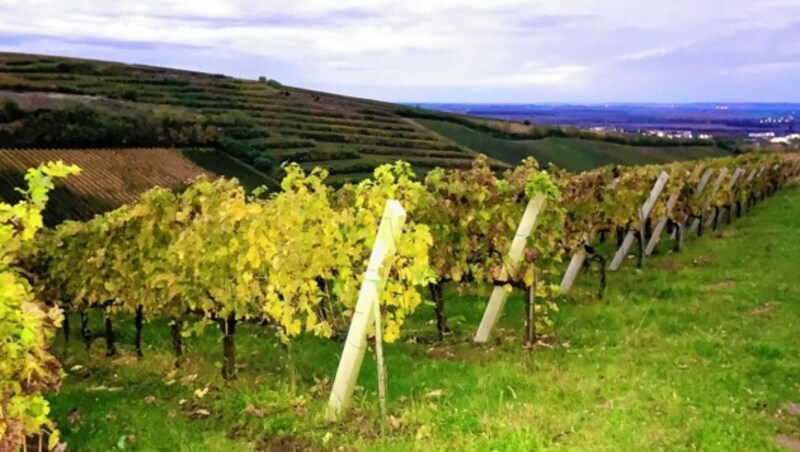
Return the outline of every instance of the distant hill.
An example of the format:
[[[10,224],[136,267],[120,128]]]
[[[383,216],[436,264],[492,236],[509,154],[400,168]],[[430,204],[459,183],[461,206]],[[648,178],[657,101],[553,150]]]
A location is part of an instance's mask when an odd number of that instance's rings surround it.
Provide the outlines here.
[[[611,164],[635,165],[722,156],[728,154],[724,149],[708,146],[632,146],[605,141],[568,137],[547,137],[539,139],[503,139],[488,133],[459,124],[442,120],[419,119],[418,122],[466,147],[485,154],[493,158],[514,164],[531,155],[543,166],[551,163],[573,171],[583,171]]]
[[[186,152],[186,156],[207,170],[223,175],[245,177],[249,186],[264,184],[274,187],[281,176],[280,163],[293,160],[305,167],[324,166],[330,170],[332,184],[361,179],[382,163],[404,159],[422,174],[434,167],[468,167],[477,152],[489,154],[494,168],[501,170],[528,155],[576,171],[611,163],[647,163],[682,158],[699,158],[724,152],[712,147],[659,149],[648,146],[609,145],[602,137],[580,140],[552,140],[550,136],[531,135],[522,123],[505,123],[296,88],[264,77],[258,80],[244,80],[221,75],[146,66],[47,56],[0,53],[0,147],[57,148],[101,148],[166,147],[207,150]]]

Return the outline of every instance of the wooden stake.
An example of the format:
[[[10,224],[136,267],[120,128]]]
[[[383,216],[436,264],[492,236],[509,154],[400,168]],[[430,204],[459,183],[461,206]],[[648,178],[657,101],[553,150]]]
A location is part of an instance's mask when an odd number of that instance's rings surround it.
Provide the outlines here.
[[[109,315],[106,313],[105,322],[105,327],[106,351],[106,356],[112,356],[116,355],[115,339],[115,335],[112,326],[112,321]]]
[[[349,330],[334,382],[328,406],[327,419],[332,420],[338,419],[348,406],[358,377],[366,348],[366,340],[369,327],[375,322],[374,316],[380,316],[378,308],[380,290],[385,286],[385,280],[380,277],[380,270],[387,257],[392,256],[396,250],[395,240],[401,233],[407,215],[398,201],[389,200],[386,205],[369,261]]]
[[[66,357],[69,350],[70,328],[70,318],[69,320],[70,308],[69,310],[70,305],[68,303],[64,303],[61,309],[62,309],[63,320],[62,324],[64,335],[64,348],[63,352]]]
[[[532,286],[528,288],[528,299],[526,305],[526,334],[525,332],[526,341],[525,348],[532,349],[534,346],[536,341],[535,336],[535,301],[536,279],[535,277]]]
[[[544,204],[545,200],[545,195],[538,195],[530,200],[523,215],[510,248],[508,256],[508,264],[510,268],[503,267],[499,280],[507,279],[509,274],[515,273],[522,256],[528,238],[535,225],[536,219]],[[485,343],[501,314],[509,293],[502,287],[496,285],[493,290],[479,327],[474,338],[475,343]]]
[[[143,305],[138,305],[136,310],[135,317],[135,331],[134,346],[137,356],[141,358],[143,355],[141,347],[141,336],[143,324]]]
[[[387,381],[386,368],[384,360],[382,344],[382,331],[380,309],[378,297],[375,297],[375,313],[374,317],[375,321],[375,342],[376,360],[378,380],[378,385],[379,405],[382,418],[387,418]]]

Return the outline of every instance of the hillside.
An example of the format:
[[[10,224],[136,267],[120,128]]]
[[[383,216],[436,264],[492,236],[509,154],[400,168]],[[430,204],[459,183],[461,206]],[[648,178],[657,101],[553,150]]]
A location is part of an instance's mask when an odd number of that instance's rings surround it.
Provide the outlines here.
[[[57,148],[105,148],[152,147],[205,148],[221,151],[255,170],[260,179],[249,185],[267,184],[274,187],[281,176],[280,163],[293,160],[305,167],[324,166],[330,170],[333,184],[362,178],[378,165],[399,159],[407,160],[422,174],[435,166],[466,167],[477,152],[491,155],[495,169],[502,169],[528,155],[573,170],[582,170],[610,163],[648,163],[681,158],[702,157],[722,153],[715,148],[667,149],[638,146],[610,146],[600,137],[579,143],[526,139],[526,125],[448,114],[286,86],[267,77],[251,80],[173,69],[56,57],[0,53],[0,147]],[[197,162],[214,172],[229,176],[228,170],[240,170],[229,159],[211,154],[201,155]]]
[[[480,130],[473,129],[458,123],[441,120],[417,119],[418,122],[459,144],[499,160],[514,164],[529,156],[533,157],[543,165],[550,163],[574,171],[583,171],[610,164],[634,165],[723,156],[729,154],[724,149],[708,146],[634,146],[602,141],[570,137],[549,137],[538,139],[503,139]],[[522,124],[509,122],[518,130]]]
[[[218,75],[134,65],[6,53],[0,55],[0,101],[12,99],[24,113],[10,124],[0,125],[11,137],[6,137],[6,145],[34,147],[53,145],[48,140],[65,139],[61,137],[53,138],[36,126],[26,137],[24,122],[36,120],[36,111],[81,106],[100,112],[102,116],[89,118],[95,123],[111,123],[116,115],[124,117],[115,136],[124,136],[127,142],[113,142],[114,137],[93,137],[99,146],[155,145],[175,143],[179,146],[206,146],[222,149],[234,157],[271,175],[278,175],[277,168],[281,162],[289,160],[299,162],[305,167],[324,165],[331,169],[334,182],[355,178],[382,163],[403,158],[423,172],[435,166],[466,167],[475,154],[396,114],[394,105],[283,86],[274,80],[244,80]],[[153,115],[160,120],[148,138],[127,133],[126,121],[144,122]],[[91,114],[81,110],[67,119],[81,121]],[[136,140],[159,140],[158,133],[169,135],[163,141],[141,143]],[[62,143],[61,146],[78,147],[83,143]],[[186,131],[185,123],[201,126]],[[160,124],[169,123],[172,129],[162,130]],[[506,165],[495,161],[498,168]],[[8,142],[13,138],[24,142]]]
[[[61,160],[66,163],[78,165],[82,169],[80,174],[58,182],[44,214],[46,223],[51,226],[67,219],[84,220],[123,204],[135,201],[138,195],[154,186],[158,186],[179,189],[198,176],[214,177],[212,175],[183,157],[179,151],[168,149],[84,150],[0,150],[0,199],[13,202],[19,200],[19,193],[14,188],[24,186],[24,175],[26,170],[45,162]]]

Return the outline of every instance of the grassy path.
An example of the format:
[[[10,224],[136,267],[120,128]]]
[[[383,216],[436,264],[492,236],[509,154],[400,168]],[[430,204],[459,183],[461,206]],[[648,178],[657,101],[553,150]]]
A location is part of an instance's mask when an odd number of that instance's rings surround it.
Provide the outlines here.
[[[391,421],[382,427],[378,420],[374,365],[368,355],[348,421],[327,425],[322,415],[341,344],[305,338],[293,345],[293,354],[300,378],[295,393],[291,392],[284,353],[263,327],[237,328],[238,353],[243,367],[238,381],[226,387],[218,377],[221,346],[218,333],[210,327],[203,337],[188,339],[188,362],[180,372],[172,372],[168,327],[161,321],[144,326],[145,358],[137,362],[131,351],[132,322],[119,322],[122,356],[109,362],[99,341],[86,353],[75,338],[65,359],[70,374],[60,394],[52,396],[54,415],[73,450],[214,450],[372,449],[377,450],[652,450],[656,449],[781,450],[776,438],[782,435],[784,442],[800,437],[800,417],[787,408],[790,402],[800,403],[800,188],[794,186],[761,204],[750,214],[702,240],[690,239],[681,255],[665,254],[649,259],[641,273],[628,261],[620,272],[610,275],[606,301],[594,299],[594,275],[580,275],[577,287],[556,317],[554,347],[527,352],[520,348],[522,299],[514,293],[492,345],[480,348],[469,343],[489,290],[461,295],[448,290],[449,313],[454,333],[442,344],[433,343],[432,309],[422,309],[410,324],[411,342],[387,346]]]

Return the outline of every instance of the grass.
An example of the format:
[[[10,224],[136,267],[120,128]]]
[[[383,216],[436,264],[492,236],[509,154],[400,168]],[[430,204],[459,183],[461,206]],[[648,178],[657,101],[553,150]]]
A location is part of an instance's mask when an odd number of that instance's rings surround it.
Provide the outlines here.
[[[668,162],[679,160],[700,159],[710,157],[721,157],[729,154],[717,148],[697,146],[689,147],[648,147],[630,146],[598,141],[590,141],[573,138],[546,138],[541,140],[523,142],[541,155],[540,161],[548,161],[576,172],[588,170],[613,163],[627,165],[635,165]]]
[[[71,448],[90,451],[123,447],[136,450],[285,450],[326,449],[399,451],[414,450],[656,450],[660,449],[779,450],[775,435],[800,437],[800,418],[786,412],[787,402],[800,402],[800,350],[796,345],[800,322],[800,287],[795,283],[800,269],[800,225],[797,221],[800,187],[791,188],[756,206],[753,212],[701,240],[689,239],[682,254],[668,253],[669,243],[663,243],[641,272],[634,269],[631,260],[610,277],[605,302],[594,298],[596,275],[583,273],[555,319],[553,346],[522,350],[522,299],[514,292],[489,346],[475,346],[470,341],[489,293],[487,288],[459,294],[450,287],[446,294],[453,335],[436,344],[431,308],[423,307],[409,322],[406,342],[386,346],[391,419],[382,427],[377,410],[374,363],[367,353],[351,411],[342,423],[325,423],[323,413],[342,343],[305,338],[293,343],[292,352],[299,377],[294,390],[288,377],[286,355],[265,326],[237,327],[237,351],[241,367],[239,380],[227,385],[219,379],[220,335],[213,329],[188,340],[188,363],[178,372],[172,372],[168,328],[162,320],[144,326],[145,357],[138,361],[131,352],[132,321],[117,319],[121,357],[105,359],[100,341],[87,352],[73,339],[65,355],[62,338],[53,346],[71,370],[59,394],[51,395],[53,414]],[[201,399],[195,390],[209,388]]]
[[[610,164],[634,165],[723,156],[728,154],[719,149],[708,147],[649,147],[629,146],[606,142],[585,140],[574,138],[547,138],[539,140],[505,140],[452,122],[424,119],[416,119],[420,124],[462,145],[502,161],[515,164],[527,157],[534,157],[542,166],[551,163],[568,170],[579,172]]]
[[[280,186],[279,182],[272,176],[257,170],[230,156],[221,151],[211,150],[205,150],[188,149],[181,152],[183,156],[199,166],[209,171],[228,178],[237,178],[244,188],[249,192],[258,187],[265,185],[272,189],[276,189]]]

